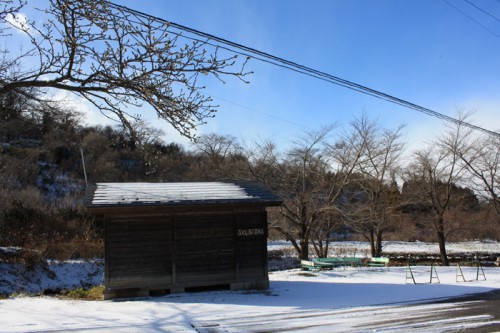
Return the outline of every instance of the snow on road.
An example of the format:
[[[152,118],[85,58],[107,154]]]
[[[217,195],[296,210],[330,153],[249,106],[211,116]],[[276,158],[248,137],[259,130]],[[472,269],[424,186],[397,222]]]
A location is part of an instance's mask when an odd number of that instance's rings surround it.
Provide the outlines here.
[[[469,313],[463,311],[446,319],[433,317],[438,313],[458,311],[462,305],[452,303],[424,304],[428,300],[486,292],[500,288],[500,268],[492,267],[484,268],[487,281],[456,282],[456,267],[436,267],[441,284],[423,284],[429,281],[430,267],[414,267],[416,281],[422,284],[406,284],[406,267],[395,267],[378,269],[358,268],[347,268],[313,274],[305,274],[298,269],[270,273],[271,287],[266,291],[224,291],[174,294],[156,298],[120,301],[73,301],[44,297],[19,297],[0,301],[0,332],[82,331],[101,332],[119,331],[124,332],[274,332],[279,330],[307,332],[363,332],[381,330],[392,332],[409,331],[434,332],[447,329],[455,330],[498,323],[498,319],[486,313]],[[477,271],[472,267],[467,267],[463,269],[467,280],[475,279]],[[396,325],[387,326],[386,321],[400,319]],[[426,320],[409,320],[417,314]]]

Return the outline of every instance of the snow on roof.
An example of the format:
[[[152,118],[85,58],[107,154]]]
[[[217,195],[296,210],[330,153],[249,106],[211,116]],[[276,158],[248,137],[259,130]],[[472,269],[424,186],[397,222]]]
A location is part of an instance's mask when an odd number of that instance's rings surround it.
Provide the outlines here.
[[[139,205],[166,205],[196,203],[256,202],[262,202],[277,203],[281,200],[266,189],[261,186],[254,184],[240,184],[220,182],[179,182],[175,183],[97,183],[90,198],[87,199],[87,206],[94,206]]]

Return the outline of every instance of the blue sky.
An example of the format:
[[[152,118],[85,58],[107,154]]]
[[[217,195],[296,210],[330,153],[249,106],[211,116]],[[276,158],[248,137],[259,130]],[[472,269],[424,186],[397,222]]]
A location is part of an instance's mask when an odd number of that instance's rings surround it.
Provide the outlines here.
[[[151,1],[115,0],[120,4],[293,61],[298,63],[389,94],[453,117],[458,108],[476,111],[472,121],[477,125],[496,131],[500,131],[500,0],[468,0],[495,17],[491,17],[464,0],[426,0],[412,1],[390,0],[307,0],[215,0]],[[252,59],[248,68],[255,73],[249,77],[250,85],[231,78],[224,84],[211,81],[205,92],[220,106],[215,118],[199,129],[198,134],[214,132],[232,135],[249,142],[271,138],[284,147],[305,130],[313,130],[335,122],[344,125],[364,111],[372,119],[377,119],[381,126],[391,128],[406,123],[405,135],[412,148],[421,146],[423,141],[443,129],[443,122],[436,118],[328,83],[267,64]],[[184,141],[167,126],[162,127],[167,133],[166,141]],[[160,126],[153,116],[147,116],[151,123]],[[88,121],[96,121],[94,116]]]

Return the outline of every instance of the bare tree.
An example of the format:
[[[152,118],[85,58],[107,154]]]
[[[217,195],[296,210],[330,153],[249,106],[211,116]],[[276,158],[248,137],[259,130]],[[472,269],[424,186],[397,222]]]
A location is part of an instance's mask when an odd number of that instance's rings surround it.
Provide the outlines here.
[[[144,167],[145,175],[152,175],[157,173],[158,169],[159,160],[161,157],[161,152],[156,149],[158,146],[163,144],[162,136],[165,134],[162,130],[153,127],[143,120],[137,120],[130,123],[131,131],[124,127],[123,126],[121,132],[129,147],[133,151],[137,150],[140,154]]]
[[[202,135],[195,140],[194,145],[197,151],[208,157],[212,161],[214,165],[220,164],[220,161],[226,159],[232,155],[236,154],[241,153],[242,148],[235,137],[230,135],[219,135],[215,133],[210,134]]]
[[[287,240],[291,242],[300,258],[306,260],[309,256],[309,246],[313,247],[317,256],[322,257],[327,257],[332,232],[342,224],[341,213],[339,208],[345,185],[349,182],[357,162],[361,155],[363,138],[359,138],[356,133],[348,131],[340,135],[333,143],[329,143],[329,137],[336,126],[332,125],[316,131],[307,132],[296,140],[291,148],[283,153],[279,152],[273,143],[268,142],[258,147],[257,152],[249,159],[251,172],[257,179],[265,183],[285,200],[280,210],[282,220],[275,221],[270,227],[281,233]]]
[[[9,25],[4,25],[14,18],[14,15],[26,5],[26,0],[2,0],[0,3],[0,36],[4,36],[9,28]]]
[[[400,203],[400,195],[395,178],[400,169],[401,155],[404,149],[404,144],[401,139],[402,125],[392,130],[379,128],[375,121],[370,121],[364,114],[352,123],[353,128],[359,137],[365,138],[361,150],[362,154],[356,166],[356,172],[357,178],[354,183],[354,197],[347,206],[347,211],[345,215],[351,228],[360,233],[369,241],[371,248],[371,255],[376,258],[382,254],[382,246],[383,234]]]
[[[470,133],[470,131],[460,124],[456,124],[452,127],[449,127],[447,131],[433,142],[428,149],[416,152],[416,162],[410,166],[410,180],[421,185],[420,187],[414,187],[413,199],[417,202],[429,205],[432,209],[432,217],[430,221],[438,242],[441,261],[444,265],[449,265],[449,261],[446,249],[446,239],[451,227],[451,221],[446,221],[446,214],[451,207],[457,193],[453,188],[463,180],[465,168],[460,162],[459,151]],[[463,119],[462,114],[459,118]]]
[[[462,161],[466,165],[467,169],[472,176],[470,180],[472,187],[476,193],[482,196],[491,203],[495,213],[497,222],[500,224],[500,139],[495,136],[492,135],[480,138],[472,141],[461,147],[460,146],[459,155]]]
[[[229,135],[220,135],[213,133],[197,137],[193,144],[197,154],[202,160],[204,179],[238,179],[243,177],[242,174],[245,170],[246,163],[244,163],[245,158],[243,154],[243,149],[236,137]]]
[[[250,169],[255,178],[267,185],[284,199],[281,211],[284,223],[273,223],[270,227],[276,230],[292,243],[300,259],[308,259],[310,241],[316,224],[322,209],[316,200],[324,195],[323,175],[327,166],[321,154],[326,138],[334,127],[327,127],[315,132],[309,132],[294,142],[292,147],[283,154],[278,151],[272,142],[266,142],[258,147],[250,158]]]
[[[359,166],[363,159],[370,139],[370,131],[366,130],[367,119],[364,113],[361,117],[350,122],[349,126],[331,143],[327,144],[324,154],[330,171],[326,174],[325,181],[327,191],[325,196],[327,205],[323,209],[323,220],[316,225],[313,241],[316,252],[321,256],[327,256],[330,241],[333,231],[346,224],[346,221],[353,222],[352,216],[346,208],[352,188],[359,183]]]
[[[233,76],[244,81],[246,59],[238,70],[232,70],[237,63],[236,55],[219,56],[219,50],[202,41],[188,40],[184,45],[182,34],[169,32],[169,26],[151,18],[128,10],[124,7],[112,6],[105,0],[49,0],[50,7],[42,12],[48,18],[42,25],[25,19],[18,11],[23,4],[11,1],[4,2],[0,18],[27,37],[31,47],[23,47],[18,53],[12,53],[15,48],[3,49],[0,61],[0,95],[16,92],[37,100],[37,95],[31,92],[58,90],[68,91],[88,101],[105,115],[115,115],[131,130],[130,119],[138,119],[137,110],[145,105],[150,106],[160,119],[167,121],[183,135],[192,138],[194,129],[208,118],[213,116],[216,109],[210,97],[203,95],[202,76],[210,75],[222,81],[223,77]],[[5,18],[11,14],[11,20]]]

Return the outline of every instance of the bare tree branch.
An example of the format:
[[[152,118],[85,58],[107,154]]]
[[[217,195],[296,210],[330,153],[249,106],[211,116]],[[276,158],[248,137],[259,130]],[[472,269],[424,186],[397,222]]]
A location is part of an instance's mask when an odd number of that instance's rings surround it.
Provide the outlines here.
[[[202,94],[204,87],[202,78],[209,75],[221,81],[223,77],[234,77],[242,79],[249,74],[245,69],[246,60],[240,63],[236,55],[219,56],[217,48],[211,48],[212,52],[207,51],[210,45],[199,41],[188,41],[184,46],[180,41],[182,37],[168,32],[168,26],[116,7],[111,8],[105,0],[50,0],[50,7],[42,12],[49,18],[42,26],[30,21],[23,26],[11,26],[25,34],[30,40],[31,48],[19,54],[14,54],[9,50],[3,50],[3,59],[0,68],[14,68],[14,70],[0,72],[0,94],[32,88],[42,91],[53,89],[69,91],[87,99],[104,114],[114,114],[128,127],[131,115],[144,106],[150,106],[159,118],[168,122],[183,135],[190,138],[194,137],[193,129],[215,115],[216,107],[210,97]],[[24,5],[15,6],[14,1],[8,1],[1,16],[5,22],[6,15],[14,14]],[[37,66],[29,65],[37,58]],[[239,70],[232,69],[239,63]],[[136,115],[131,118],[141,118]]]

